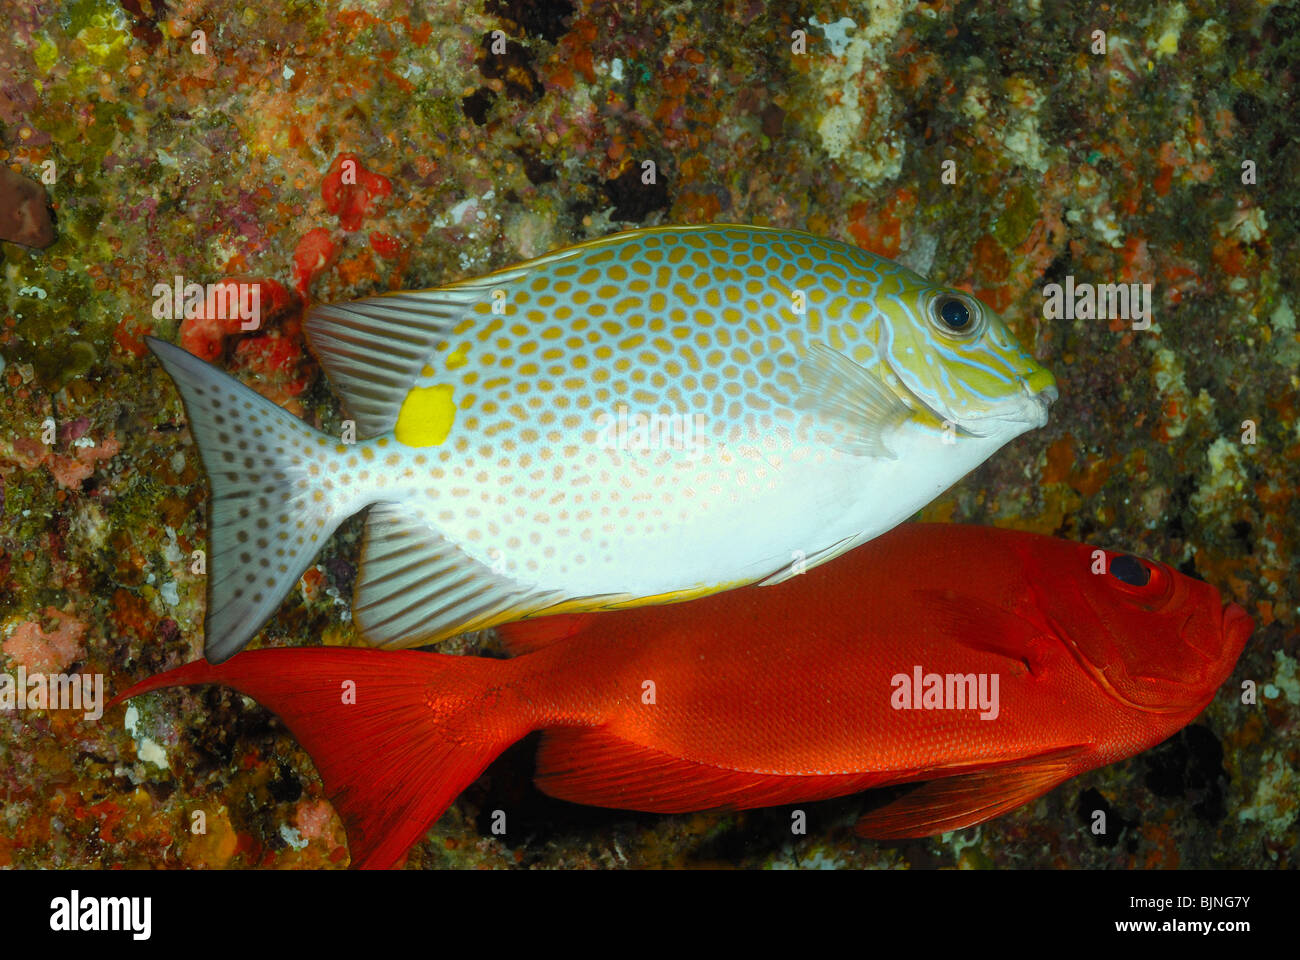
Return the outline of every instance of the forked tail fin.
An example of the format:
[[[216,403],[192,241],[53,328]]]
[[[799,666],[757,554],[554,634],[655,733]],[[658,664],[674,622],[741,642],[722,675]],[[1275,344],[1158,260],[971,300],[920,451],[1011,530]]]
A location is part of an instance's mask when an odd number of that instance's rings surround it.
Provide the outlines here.
[[[180,390],[191,430],[210,481],[209,550],[206,560],[207,602],[205,625],[205,657],[219,663],[243,648],[271,616],[338,525],[365,503],[327,480],[329,460],[338,456],[330,439],[212,365],[167,342],[150,337],[145,340]]]
[[[280,717],[315,763],[327,795],[346,827],[353,868],[383,869],[393,866],[494,758],[530,730],[502,683],[511,662],[410,651],[380,651],[343,648],[282,648],[246,652],[221,665],[198,660],[139,682],[114,698],[109,706],[159,688],[205,684],[223,684],[251,697]]]

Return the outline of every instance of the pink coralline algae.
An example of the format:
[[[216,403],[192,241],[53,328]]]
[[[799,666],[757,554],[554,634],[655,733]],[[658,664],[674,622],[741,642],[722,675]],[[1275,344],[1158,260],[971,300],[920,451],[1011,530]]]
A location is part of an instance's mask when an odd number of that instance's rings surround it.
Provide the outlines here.
[[[330,231],[324,228],[317,227],[306,232],[300,240],[293,253],[295,288],[302,297],[306,298],[310,284],[315,275],[325,269],[334,259],[337,253],[337,249],[331,238]]]
[[[342,229],[350,232],[359,229],[364,218],[369,215],[372,202],[377,197],[391,195],[392,184],[387,178],[365,169],[355,155],[341,152],[335,159],[322,183],[322,198],[330,212],[338,215]]]
[[[224,337],[243,331],[245,321],[232,309],[219,309],[220,305],[212,301],[207,301],[195,310],[192,315],[187,314],[181,325],[180,336],[181,346],[193,354],[211,362],[220,357],[224,348]],[[238,297],[238,284],[257,286],[259,313],[262,321],[283,309],[289,300],[288,292],[277,281],[266,279],[244,281],[225,279],[219,285],[231,288],[229,296]],[[240,302],[236,299],[229,302]]]
[[[45,248],[55,240],[55,232],[44,189],[38,183],[15,173],[6,166],[0,164],[0,240],[6,240],[34,248]]]
[[[302,837],[307,840],[318,839],[329,839],[331,835],[331,828],[334,818],[334,809],[327,801],[318,799],[310,800],[305,799],[298,804],[295,821]]]
[[[235,367],[249,376],[249,384],[277,404],[298,412],[302,405],[293,400],[305,389],[309,379],[303,368],[304,357],[300,337],[281,335],[277,333],[241,339],[235,349]]]
[[[55,454],[51,448],[34,439],[23,437],[14,439],[14,460],[26,470],[45,464],[61,489],[80,490],[82,482],[94,473],[98,461],[110,459],[118,453],[120,444],[116,437],[110,436],[91,446],[78,447],[71,455]]]
[[[71,614],[51,607],[45,610],[45,621],[54,623],[51,631],[43,630],[38,620],[22,622],[0,647],[15,666],[21,665],[31,672],[51,673],[62,671],[86,655],[81,641],[87,626]]]

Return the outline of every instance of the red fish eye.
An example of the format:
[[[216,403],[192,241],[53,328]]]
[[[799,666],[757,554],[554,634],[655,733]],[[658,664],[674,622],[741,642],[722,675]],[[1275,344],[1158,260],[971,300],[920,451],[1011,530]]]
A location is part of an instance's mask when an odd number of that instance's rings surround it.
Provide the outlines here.
[[[1138,559],[1130,555],[1120,555],[1112,559],[1109,570],[1110,574],[1128,585],[1140,587],[1145,586],[1149,583],[1151,576],[1150,569]]]

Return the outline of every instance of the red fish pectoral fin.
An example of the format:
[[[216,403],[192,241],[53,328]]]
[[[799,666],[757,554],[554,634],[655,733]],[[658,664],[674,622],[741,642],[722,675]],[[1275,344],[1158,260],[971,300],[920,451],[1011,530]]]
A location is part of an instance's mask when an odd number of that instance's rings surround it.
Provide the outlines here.
[[[877,784],[881,778],[877,772],[827,775],[780,775],[739,771],[687,760],[625,740],[599,728],[555,728],[545,732],[537,757],[536,783],[543,792],[558,799],[594,806],[659,813],[679,813],[718,809],[742,809],[810,801],[847,795]]]
[[[485,715],[491,700],[482,696],[502,665],[499,661],[407,651],[388,652],[335,648],[299,648],[246,651],[221,664],[191,663],[143,681],[116,697],[114,703],[160,688],[208,683],[225,685],[251,697],[278,716],[314,761],[328,797],[345,825],[353,868],[383,869],[393,866],[457,797],[515,737],[508,724]],[[465,737],[466,723],[499,732],[499,736]]]
[[[855,830],[861,836],[878,839],[894,839],[928,836],[972,826],[997,817],[1042,795],[1080,771],[1076,762],[1086,747],[1072,746],[1023,760],[978,771],[931,780],[895,801],[862,817]]]
[[[975,597],[957,594],[953,591],[927,588],[910,591],[910,597],[926,608],[934,623],[941,628],[943,635],[968,648],[1005,657],[1013,661],[1027,663],[1032,673],[1036,665],[1035,643],[1052,632],[1047,624],[1037,624],[1016,613]]]

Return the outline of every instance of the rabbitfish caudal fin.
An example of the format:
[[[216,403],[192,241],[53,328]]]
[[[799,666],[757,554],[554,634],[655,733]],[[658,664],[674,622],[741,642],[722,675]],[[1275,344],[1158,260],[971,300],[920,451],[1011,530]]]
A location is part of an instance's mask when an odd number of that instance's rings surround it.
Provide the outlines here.
[[[205,635],[205,655],[211,662],[221,662],[240,650],[261,628],[305,570],[337,525],[366,504],[364,499],[347,488],[324,481],[332,459],[341,456],[334,441],[213,366],[164,341],[146,337],[147,343],[178,387],[211,487]]]
[[[500,752],[529,731],[496,684],[515,669],[509,662],[408,651],[391,652],[338,648],[285,648],[251,651],[220,665],[197,661],[146,679],[118,695],[109,706],[160,688],[220,683],[253,698],[280,718],[316,764],[327,796],[346,827],[352,868],[384,869],[393,866]]]

